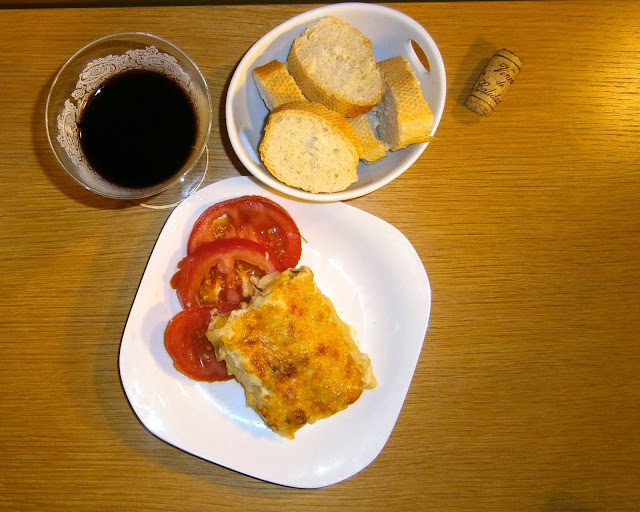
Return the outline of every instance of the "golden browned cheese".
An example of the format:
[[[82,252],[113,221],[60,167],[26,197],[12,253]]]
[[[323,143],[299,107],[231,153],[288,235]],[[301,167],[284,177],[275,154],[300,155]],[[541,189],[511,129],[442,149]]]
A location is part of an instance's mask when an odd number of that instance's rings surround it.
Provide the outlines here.
[[[312,272],[307,266],[266,276],[257,284],[261,292],[248,307],[213,319],[207,336],[214,346],[218,358],[226,361],[228,369],[244,387],[248,405],[258,412],[269,427],[282,436],[293,438],[296,431],[305,425],[330,416],[346,408],[360,397],[365,388],[376,386],[368,356],[360,352],[351,335],[349,327],[339,318],[331,301],[315,285]]]

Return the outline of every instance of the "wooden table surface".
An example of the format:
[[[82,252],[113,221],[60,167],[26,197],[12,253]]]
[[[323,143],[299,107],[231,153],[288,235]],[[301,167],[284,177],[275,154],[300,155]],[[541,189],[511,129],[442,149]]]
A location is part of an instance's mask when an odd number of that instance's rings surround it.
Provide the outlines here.
[[[348,203],[394,224],[414,244],[430,277],[433,297],[430,325],[409,392],[392,435],[376,460],[348,480],[322,489],[302,490],[266,483],[189,455],[149,434],[134,414],[120,384],[118,353],[124,326],[149,256],[168,213],[91,195],[66,176],[50,151],[44,128],[44,110],[49,84],[64,61],[86,42],[109,33],[134,30],[156,33],[178,44],[198,62],[211,87],[216,117],[210,139],[211,168],[205,182],[246,174],[233,154],[222,122],[225,88],[242,54],[265,32],[313,5],[228,5],[0,10],[0,450],[0,510],[213,510],[506,511],[569,512],[639,510],[640,493],[640,3],[633,1],[575,1],[411,3],[388,4],[416,18],[440,46],[448,73],[448,102],[435,140],[412,168],[381,190]],[[483,119],[462,105],[478,73],[495,50],[506,47],[525,60],[522,72],[494,115]]]

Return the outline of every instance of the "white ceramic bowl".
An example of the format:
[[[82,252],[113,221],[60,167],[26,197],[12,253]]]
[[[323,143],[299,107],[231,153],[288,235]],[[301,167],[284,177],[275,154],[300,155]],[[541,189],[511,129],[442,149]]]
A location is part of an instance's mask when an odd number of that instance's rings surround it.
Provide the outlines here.
[[[394,152],[388,152],[387,157],[373,164],[360,163],[358,169],[358,181],[343,191],[335,193],[310,193],[284,184],[271,175],[260,159],[258,150],[267,116],[268,111],[253,81],[252,69],[275,59],[285,62],[294,39],[299,36],[311,22],[327,16],[341,18],[357,28],[372,41],[374,53],[378,61],[402,54],[410,63],[421,84],[423,94],[433,111],[434,119],[431,135],[435,134],[444,109],[446,94],[446,76],[444,64],[438,47],[427,31],[415,20],[397,10],[379,5],[360,3],[341,3],[314,9],[296,16],[272,30],[254,44],[239,63],[231,80],[226,100],[226,124],[231,143],[239,159],[252,174],[267,185],[283,193],[301,199],[318,202],[341,201],[364,195],[378,189],[400,175],[412,165],[427,147],[428,143],[415,144]],[[412,41],[418,45],[428,59],[429,72],[421,63],[412,45]]]

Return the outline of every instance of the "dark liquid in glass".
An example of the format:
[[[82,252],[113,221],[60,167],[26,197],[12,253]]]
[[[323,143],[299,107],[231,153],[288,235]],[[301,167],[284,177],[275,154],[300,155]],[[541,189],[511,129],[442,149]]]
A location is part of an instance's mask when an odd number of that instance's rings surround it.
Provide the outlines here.
[[[197,127],[197,116],[189,97],[180,85],[162,73],[144,70],[129,70],[110,78],[97,89],[84,108],[79,121],[80,145],[87,160],[93,169],[113,184],[129,188],[146,188],[163,182],[178,173],[194,149]]]

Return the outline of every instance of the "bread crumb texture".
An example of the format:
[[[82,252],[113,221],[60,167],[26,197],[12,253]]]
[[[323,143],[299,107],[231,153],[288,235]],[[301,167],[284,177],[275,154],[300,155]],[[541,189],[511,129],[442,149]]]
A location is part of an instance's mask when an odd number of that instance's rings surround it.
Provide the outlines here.
[[[287,63],[289,71],[304,94],[310,101],[319,102],[347,117],[355,117],[368,111],[379,102],[384,90],[384,85],[373,54],[371,41],[357,29],[344,21],[333,17],[327,17],[309,25],[302,35],[296,38],[290,50]]]
[[[357,168],[361,147],[353,128],[343,117],[320,104],[311,102],[293,102],[281,106],[273,110],[269,116],[264,135],[259,147],[260,157],[271,174],[279,180],[293,187],[316,193],[342,191],[357,180]]]

